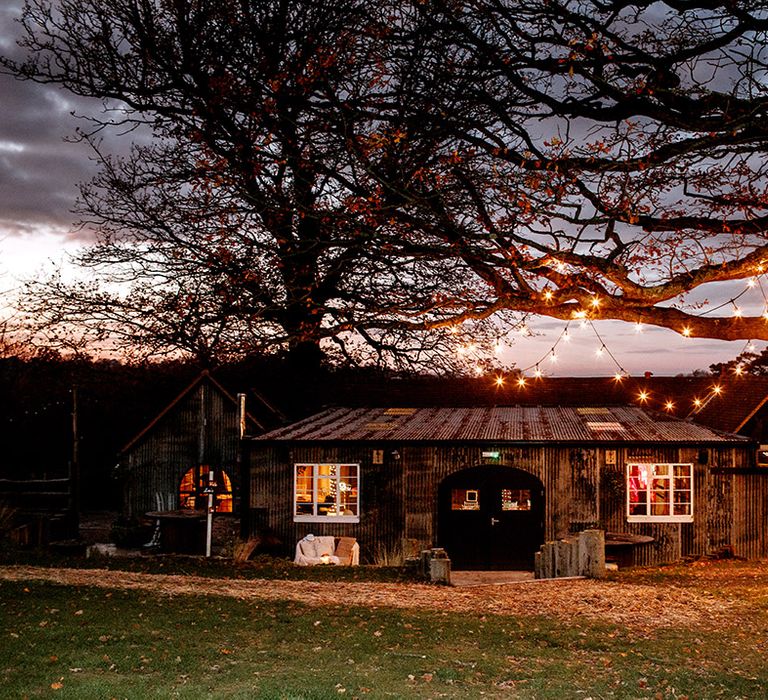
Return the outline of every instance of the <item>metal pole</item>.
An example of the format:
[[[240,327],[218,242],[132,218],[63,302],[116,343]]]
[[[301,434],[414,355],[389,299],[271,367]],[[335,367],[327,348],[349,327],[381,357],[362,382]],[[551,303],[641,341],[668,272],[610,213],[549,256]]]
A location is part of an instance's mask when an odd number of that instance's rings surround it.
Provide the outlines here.
[[[79,442],[78,429],[78,389],[76,385],[72,386],[72,421],[71,425],[72,431],[72,458],[69,475],[70,480],[71,515],[73,528],[75,532],[75,537],[79,537],[80,505]]]
[[[244,436],[246,431],[246,394],[242,393],[237,394],[238,404],[239,436],[241,440]]]
[[[210,469],[208,476],[208,495],[207,518],[206,547],[206,557],[211,557],[212,528],[213,502],[214,493],[213,493],[214,489],[212,485],[214,480],[214,472]]]

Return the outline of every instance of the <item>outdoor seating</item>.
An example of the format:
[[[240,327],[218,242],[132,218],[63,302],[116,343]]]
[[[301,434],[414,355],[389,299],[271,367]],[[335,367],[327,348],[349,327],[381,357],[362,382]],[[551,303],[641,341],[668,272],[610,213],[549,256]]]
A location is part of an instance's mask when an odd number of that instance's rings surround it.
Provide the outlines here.
[[[329,564],[338,565],[359,565],[359,545],[354,538],[348,537],[337,538],[333,536],[316,536],[309,534],[297,543],[294,563],[304,566]]]

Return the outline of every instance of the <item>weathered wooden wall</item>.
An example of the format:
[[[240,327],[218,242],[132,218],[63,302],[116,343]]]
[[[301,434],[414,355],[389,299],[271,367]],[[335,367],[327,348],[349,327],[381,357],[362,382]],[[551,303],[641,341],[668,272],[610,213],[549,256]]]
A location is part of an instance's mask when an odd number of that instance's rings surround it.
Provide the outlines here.
[[[751,557],[768,556],[768,539],[765,528],[768,511],[768,474],[751,469],[751,448],[646,447],[604,447],[476,445],[380,444],[372,443],[264,446],[255,441],[249,443],[251,529],[266,525],[277,532],[288,552],[303,535],[349,535],[359,539],[363,560],[374,560],[377,550],[402,548],[407,555],[439,543],[438,484],[451,473],[476,466],[491,464],[525,470],[540,479],[545,489],[545,539],[555,540],[586,528],[597,527],[610,531],[653,536],[655,542],[635,548],[635,564],[653,564],[711,552],[730,544],[738,555]],[[625,466],[628,461],[689,462],[694,464],[694,523],[628,523],[626,517],[626,491]],[[360,463],[360,523],[323,522],[319,523],[293,522],[293,464],[298,463]],[[372,450],[384,449],[385,465],[372,465]],[[483,459],[483,451],[499,451],[498,461]],[[606,449],[616,452],[615,464],[606,464]]]
[[[308,534],[356,537],[361,546],[361,555],[364,560],[371,561],[384,552],[394,553],[403,546],[403,525],[406,515],[406,497],[403,491],[401,460],[396,460],[388,449],[385,453],[385,465],[373,467],[371,449],[353,446],[323,447],[290,447],[253,449],[250,454],[251,480],[249,497],[251,516],[251,532],[266,525],[275,532],[282,542],[286,553],[292,553],[296,542]],[[360,523],[341,523],[328,518],[328,522],[293,522],[293,465],[300,462],[313,463],[359,463],[361,476],[359,493]]]
[[[127,480],[125,491],[125,509],[128,514],[139,516],[156,508],[156,493],[163,494],[166,502],[170,494],[173,507],[178,507],[178,490],[183,475],[191,468],[203,464],[223,469],[231,479],[236,509],[239,490],[239,424],[237,407],[208,383],[202,382],[185,396],[138,440],[120,459]]]

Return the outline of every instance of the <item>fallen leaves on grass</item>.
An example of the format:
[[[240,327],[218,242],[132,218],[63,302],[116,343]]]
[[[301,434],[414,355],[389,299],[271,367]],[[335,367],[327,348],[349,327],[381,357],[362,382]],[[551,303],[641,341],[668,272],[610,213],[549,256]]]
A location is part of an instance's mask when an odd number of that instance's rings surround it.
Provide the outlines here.
[[[0,580],[45,580],[68,585],[140,590],[167,595],[216,595],[248,600],[286,600],[323,607],[331,597],[344,599],[346,606],[414,608],[479,615],[545,616],[572,622],[582,619],[595,620],[621,625],[641,632],[674,627],[699,627],[710,629],[733,623],[746,608],[738,596],[714,595],[706,585],[714,571],[710,566],[698,587],[687,580],[684,586],[675,585],[672,577],[662,583],[634,583],[624,580],[568,580],[534,581],[502,585],[453,588],[420,584],[353,582],[323,582],[223,579],[194,576],[134,573],[122,571],[42,568],[23,566],[0,567]],[[755,563],[761,573],[738,571],[740,580],[746,579],[762,595],[768,594],[768,580],[765,564]]]

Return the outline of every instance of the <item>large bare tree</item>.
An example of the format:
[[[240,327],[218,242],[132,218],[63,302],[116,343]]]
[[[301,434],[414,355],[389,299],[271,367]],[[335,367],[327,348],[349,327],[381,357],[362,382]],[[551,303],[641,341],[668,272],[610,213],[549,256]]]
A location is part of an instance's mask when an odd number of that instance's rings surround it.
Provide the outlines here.
[[[345,358],[421,365],[453,362],[447,349],[463,335],[447,332],[455,319],[468,320],[466,334],[500,333],[488,320],[494,299],[456,292],[473,286],[474,273],[459,259],[432,248],[428,256],[415,254],[403,244],[402,227],[380,197],[381,186],[362,166],[349,142],[350,134],[373,133],[366,100],[382,91],[381,47],[390,17],[384,4],[346,0],[329,4],[304,0],[285,2],[110,2],[73,0],[57,3],[34,0],[27,5],[22,20],[30,60],[22,65],[7,63],[20,77],[63,86],[76,94],[104,99],[105,112],[95,115],[83,135],[90,140],[102,171],[82,189],[79,209],[84,225],[96,230],[99,242],[85,250],[77,262],[96,273],[77,285],[53,278],[28,290],[26,308],[49,334],[47,340],[112,342],[150,354],[181,350],[207,360],[286,346],[307,361],[328,338]],[[143,138],[127,158],[102,153],[97,139],[102,129],[118,126]],[[409,246],[419,235],[409,230]]]
[[[413,117],[413,140],[425,134],[423,123],[439,124],[440,133],[451,132],[443,144],[443,167],[423,174],[424,185],[414,195],[421,217],[454,236],[463,259],[496,293],[499,306],[561,318],[618,319],[667,327],[685,335],[727,339],[768,337],[768,313],[745,317],[732,290],[721,307],[687,308],[682,295],[710,283],[749,279],[757,285],[768,268],[768,194],[766,177],[768,136],[768,13],[763,2],[612,2],[608,0],[558,0],[522,2],[433,0],[415,5],[433,41],[443,44],[450,60],[440,63],[449,100]],[[466,74],[475,78],[469,89],[454,77]]]
[[[369,348],[381,362],[399,357],[434,363],[462,335],[502,334],[519,312],[563,318],[619,319],[669,327],[682,333],[720,338],[768,338],[765,319],[732,316],[736,303],[711,316],[683,308],[680,296],[705,284],[759,276],[768,262],[765,166],[765,14],[759,3],[562,1],[428,0],[420,3],[279,1],[238,3],[68,0],[55,4],[30,0],[21,19],[30,58],[25,64],[4,63],[18,75],[104,100],[107,111],[93,122],[89,137],[103,166],[99,177],[83,189],[80,211],[101,238],[80,260],[131,289],[129,293],[87,284],[75,287],[52,280],[34,313],[52,327],[71,324],[156,351],[180,349],[202,356],[222,356],[287,344],[300,353],[330,339],[348,358]],[[151,132],[153,139],[122,160],[99,153],[98,130],[117,124]]]

